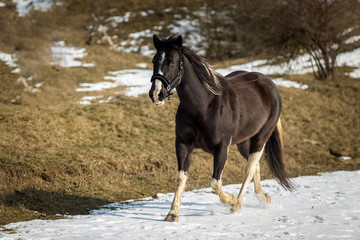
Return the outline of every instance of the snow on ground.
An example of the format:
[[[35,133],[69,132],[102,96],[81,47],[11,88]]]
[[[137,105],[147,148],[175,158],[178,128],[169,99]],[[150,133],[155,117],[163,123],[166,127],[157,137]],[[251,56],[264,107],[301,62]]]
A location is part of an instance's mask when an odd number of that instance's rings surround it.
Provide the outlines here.
[[[348,172],[342,172],[325,173],[318,176],[306,176],[293,179],[299,187],[293,192],[288,192],[282,189],[275,180],[268,180],[262,181],[263,188],[272,198],[272,204],[261,204],[253,193],[253,184],[249,187],[242,210],[234,214],[230,214],[230,207],[220,203],[218,197],[208,188],[184,193],[181,206],[179,223],[169,223],[163,221],[170,208],[173,193],[159,194],[157,200],[150,197],[124,203],[116,203],[108,205],[85,216],[72,216],[64,220],[37,220],[6,225],[5,227],[15,229],[15,234],[0,233],[0,238],[7,239],[127,239],[243,239],[360,239],[360,171]],[[229,185],[224,187],[224,190],[233,194],[237,194],[241,185]]]
[[[5,3],[1,2],[0,3],[0,7],[5,7],[7,5]]]
[[[32,9],[45,12],[51,9],[54,3],[57,5],[61,5],[63,4],[63,0],[12,0],[13,2],[17,4],[16,11],[18,12],[19,16],[23,17],[29,14]]]
[[[25,92],[29,92],[36,93],[41,91],[40,88],[41,88],[43,84],[44,83],[40,82],[33,84],[33,76],[28,76],[30,77],[25,78],[21,75],[17,80],[17,82],[19,82],[23,84],[25,88],[24,89]],[[6,65],[15,69],[11,71],[11,73],[16,74],[20,74],[21,70],[16,62],[17,60],[16,54],[12,54],[4,53],[0,51],[0,61],[4,61]],[[11,100],[12,103],[16,103],[16,99],[17,98],[21,98],[18,96],[14,99]]]
[[[84,48],[79,49],[72,47],[66,47],[64,41],[58,41],[53,43],[54,46],[51,47],[51,54],[55,61],[51,63],[53,64],[57,64],[61,66],[62,67],[93,67],[96,65],[93,63],[84,63],[76,59],[82,58],[86,56],[87,56],[86,49]]]
[[[125,86],[127,87],[124,92],[125,95],[130,96],[138,96],[139,94],[143,94],[148,92],[151,86],[150,79],[152,75],[153,70],[141,69],[127,69],[129,70],[111,71],[107,74],[111,76],[105,76],[103,80],[111,80],[107,81],[95,83],[81,83],[80,86],[82,88],[77,88],[76,91],[80,92],[84,92],[101,91],[107,89],[114,88],[120,86]]]
[[[359,48],[350,52],[346,52],[341,54],[340,53],[337,59],[337,66],[345,66],[354,67],[355,69],[351,72],[349,74],[350,77],[355,78],[360,78],[360,48]]]
[[[205,37],[201,33],[199,20],[194,18],[189,15],[193,14],[204,17],[201,12],[192,12],[185,7],[182,7],[183,11],[188,13],[183,19],[182,15],[176,14],[174,16],[174,21],[166,27],[172,34],[180,34],[187,39],[187,43],[195,48],[199,54],[205,55],[204,45],[205,43]],[[130,33],[125,40],[119,43],[117,49],[119,51],[123,51],[128,53],[132,52],[139,53],[142,55],[150,57],[154,55],[155,52],[150,44],[144,44],[144,39],[151,39],[154,34],[158,34],[163,28],[163,26],[158,26],[154,25],[151,29],[145,29],[142,31]],[[106,19],[106,21],[111,27],[116,29],[120,23],[124,23],[131,22],[135,17],[138,21],[139,18],[144,18],[155,13],[153,10],[149,10],[146,12],[143,11],[138,14],[129,12],[124,13],[124,15],[120,16],[113,16]],[[164,12],[170,12],[174,10],[173,8],[163,9]],[[116,35],[111,38],[116,38],[119,36]]]
[[[7,66],[15,68],[15,69],[10,72],[12,73],[16,73],[16,74],[20,73],[20,69],[17,64],[17,62],[16,64],[17,58],[15,54],[11,54],[5,53],[0,51],[0,61],[4,61]]]

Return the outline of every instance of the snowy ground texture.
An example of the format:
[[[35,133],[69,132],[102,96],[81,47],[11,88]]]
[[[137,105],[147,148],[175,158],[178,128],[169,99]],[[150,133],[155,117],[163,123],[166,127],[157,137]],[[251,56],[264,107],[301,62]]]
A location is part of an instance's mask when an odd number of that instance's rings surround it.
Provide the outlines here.
[[[16,228],[16,234],[10,234],[0,233],[0,238],[5,239],[207,239],[349,239],[360,239],[360,171],[348,172],[342,172],[325,173],[318,176],[299,177],[294,179],[298,187],[295,192],[287,192],[280,187],[275,180],[268,180],[262,181],[263,188],[272,198],[272,204],[261,204],[253,193],[252,183],[249,189],[242,210],[234,214],[229,213],[230,207],[220,204],[218,198],[209,188],[183,193],[182,204],[179,223],[169,223],[163,221],[169,209],[173,197],[173,193],[159,194],[157,199],[149,198],[123,203],[116,203],[108,205],[99,210],[93,211],[91,215],[83,216],[73,216],[68,219],[51,221],[37,220],[27,222],[8,224],[5,228]],[[234,194],[238,193],[240,185],[229,185],[224,187],[224,190]]]

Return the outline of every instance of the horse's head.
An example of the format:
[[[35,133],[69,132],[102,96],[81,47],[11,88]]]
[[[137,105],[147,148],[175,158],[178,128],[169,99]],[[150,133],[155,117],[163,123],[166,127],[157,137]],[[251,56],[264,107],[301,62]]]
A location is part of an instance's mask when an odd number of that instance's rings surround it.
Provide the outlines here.
[[[162,105],[165,103],[165,99],[169,99],[172,90],[180,84],[182,76],[183,66],[181,51],[182,47],[182,37],[177,35],[173,35],[167,38],[163,38],[159,39],[155,34],[153,40],[154,45],[157,51],[152,61],[153,63],[153,75],[151,79],[152,85],[150,90],[149,95],[153,102],[157,105]]]

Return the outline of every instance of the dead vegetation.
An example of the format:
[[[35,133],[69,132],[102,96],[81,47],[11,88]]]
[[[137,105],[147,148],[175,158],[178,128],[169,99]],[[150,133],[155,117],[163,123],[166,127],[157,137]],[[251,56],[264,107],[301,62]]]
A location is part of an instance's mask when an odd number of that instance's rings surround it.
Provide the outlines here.
[[[21,24],[30,19],[39,22],[48,22],[35,26],[29,25],[28,32],[23,34],[15,27],[8,35],[14,39],[8,42],[3,34],[0,43],[2,49],[18,53],[20,66],[25,77],[34,76],[34,82],[44,82],[41,92],[36,94],[23,92],[23,85],[16,81],[18,76],[10,73],[12,69],[0,61],[0,224],[37,218],[61,218],[65,214],[83,214],[106,203],[154,195],[159,192],[173,192],[177,166],[175,157],[174,140],[175,113],[178,101],[175,95],[164,107],[155,107],[146,94],[135,99],[117,94],[115,99],[106,104],[78,105],[77,101],[85,94],[74,92],[80,83],[101,81],[108,71],[134,67],[137,62],[152,62],[149,58],[137,55],[110,51],[107,46],[93,44],[87,47],[86,61],[97,63],[95,68],[62,68],[50,65],[49,49],[53,40],[64,40],[74,46],[84,47],[87,37],[87,24],[91,23],[91,16],[84,14],[74,15],[62,9],[56,9],[52,21],[47,13],[35,12],[25,21],[11,14],[12,8],[3,11]],[[287,165],[290,176],[308,175],[328,171],[360,169],[360,155],[359,138],[360,134],[359,81],[345,77],[343,73],[350,69],[342,68],[337,73],[337,82],[324,83],[313,79],[313,75],[288,76],[284,78],[308,84],[310,88],[306,90],[280,88],[283,101],[283,123]],[[211,155],[195,150],[187,190],[209,186],[212,171]],[[227,166],[224,173],[224,184],[241,182],[245,162],[235,148],[231,148]],[[262,173],[263,179],[272,177],[263,161]],[[342,160],[330,152],[350,156],[352,160]],[[234,64],[244,60],[233,60],[218,65]],[[110,90],[105,94],[114,95],[115,90]],[[11,28],[2,21],[2,27]],[[19,95],[21,100],[12,103]]]

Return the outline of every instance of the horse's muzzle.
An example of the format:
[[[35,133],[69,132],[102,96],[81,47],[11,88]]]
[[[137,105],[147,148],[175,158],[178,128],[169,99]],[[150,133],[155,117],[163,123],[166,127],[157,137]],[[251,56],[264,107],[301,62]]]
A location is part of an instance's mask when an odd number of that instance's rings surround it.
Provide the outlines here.
[[[162,82],[158,80],[154,80],[151,88],[149,92],[149,96],[153,102],[154,104],[159,105],[159,106],[164,104],[165,102],[165,98],[166,92],[165,94],[166,89],[163,86]]]

